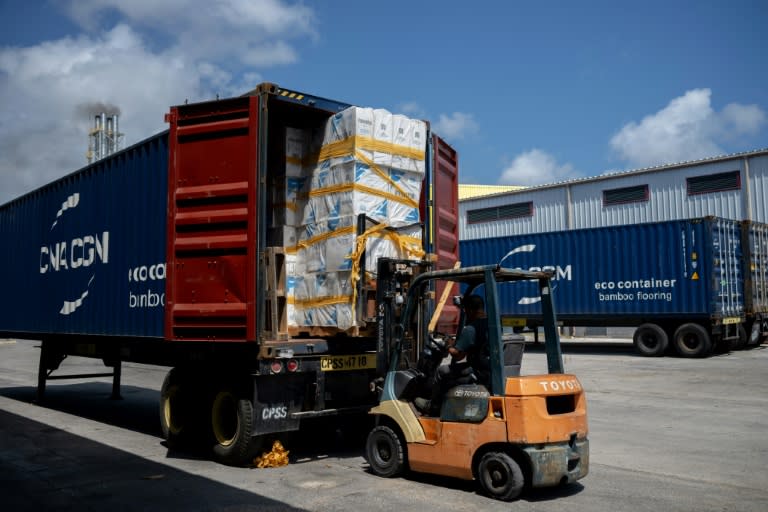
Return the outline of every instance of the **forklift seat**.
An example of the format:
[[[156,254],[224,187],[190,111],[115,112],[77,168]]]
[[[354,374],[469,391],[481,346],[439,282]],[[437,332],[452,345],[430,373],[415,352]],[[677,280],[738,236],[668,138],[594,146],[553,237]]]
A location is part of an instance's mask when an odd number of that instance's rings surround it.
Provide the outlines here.
[[[504,378],[516,376],[520,375],[522,361],[525,344],[525,339],[522,335],[516,334],[503,334],[502,339],[504,367]]]

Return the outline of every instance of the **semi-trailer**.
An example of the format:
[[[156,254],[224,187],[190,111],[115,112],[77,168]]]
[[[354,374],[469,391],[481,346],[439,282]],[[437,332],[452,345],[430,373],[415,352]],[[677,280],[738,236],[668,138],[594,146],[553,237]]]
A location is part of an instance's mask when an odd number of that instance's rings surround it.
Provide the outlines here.
[[[555,304],[560,324],[567,326],[635,327],[633,340],[636,351],[645,356],[661,356],[672,350],[685,357],[704,357],[716,350],[728,350],[744,343],[756,343],[766,335],[765,297],[768,275],[766,265],[766,233],[764,225],[710,217],[684,220],[626,225],[460,241],[460,257],[464,265],[476,265],[502,261],[511,268],[551,270],[555,276]],[[517,287],[500,290],[501,311],[509,326],[535,328],[541,320],[540,304],[535,295]]]
[[[376,264],[383,256],[430,261],[431,269],[453,268],[457,252],[457,153],[424,123],[378,109],[362,108],[265,83],[243,96],[172,107],[166,115],[169,129],[0,206],[1,267],[0,328],[1,336],[42,341],[37,394],[42,399],[48,379],[68,377],[57,371],[67,355],[102,358],[113,377],[113,396],[119,396],[121,361],[171,366],[161,391],[160,416],[162,429],[171,447],[206,447],[215,459],[228,464],[245,464],[270,436],[298,429],[302,421],[332,415],[365,413],[379,401],[374,383],[383,373],[379,347],[385,344],[377,329]],[[441,317],[444,324],[457,325],[458,310],[449,304]]]

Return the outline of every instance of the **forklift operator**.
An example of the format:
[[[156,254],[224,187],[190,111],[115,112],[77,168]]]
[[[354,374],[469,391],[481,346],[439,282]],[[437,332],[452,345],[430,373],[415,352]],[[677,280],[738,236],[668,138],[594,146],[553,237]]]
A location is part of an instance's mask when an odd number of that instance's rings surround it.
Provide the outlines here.
[[[485,311],[483,298],[478,295],[470,295],[463,302],[462,306],[465,313],[465,325],[453,344],[449,343],[448,353],[452,359],[450,365],[439,367],[432,390],[431,400],[426,400],[418,397],[413,403],[423,412],[437,416],[443,397],[448,390],[456,385],[477,383],[488,387],[490,378],[489,350],[488,341],[488,323]]]
[[[452,358],[452,371],[463,373],[468,367],[472,368],[480,384],[488,386],[489,376],[488,323],[484,307],[484,300],[478,295],[470,295],[463,305],[466,319],[464,327],[453,345],[447,349]],[[466,363],[457,363],[466,357]]]

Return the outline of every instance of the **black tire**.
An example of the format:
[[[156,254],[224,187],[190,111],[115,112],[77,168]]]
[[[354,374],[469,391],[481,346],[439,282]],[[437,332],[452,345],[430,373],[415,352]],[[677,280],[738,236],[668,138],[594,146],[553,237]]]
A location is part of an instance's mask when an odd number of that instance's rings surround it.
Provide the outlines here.
[[[674,339],[675,349],[680,356],[692,358],[701,358],[711,355],[713,347],[712,341],[709,333],[703,326],[693,323],[682,324],[675,332]]]
[[[163,436],[169,449],[188,449],[194,447],[195,435],[195,421],[199,419],[194,416],[194,392],[189,382],[181,371],[175,368],[168,372],[161,387],[159,415]]]
[[[215,394],[211,403],[210,418],[213,437],[213,455],[215,460],[224,464],[235,466],[241,466],[251,463],[258,450],[263,446],[263,436],[253,436],[255,415],[252,402],[230,389],[224,389]]]
[[[761,322],[759,318],[748,323],[745,329],[746,336],[745,337],[745,344],[744,348],[757,346],[762,343],[760,328],[761,328]]]
[[[490,497],[503,501],[511,501],[519,497],[524,487],[525,481],[522,470],[515,460],[507,454],[502,452],[490,452],[483,455],[478,464],[477,471],[477,477],[483,492]]]
[[[641,355],[647,357],[656,357],[663,356],[668,348],[669,340],[667,334],[663,328],[653,323],[646,323],[641,325],[635,330],[633,338],[633,343],[636,351]]]
[[[734,341],[731,347],[732,350],[741,350],[745,348],[749,340],[747,331],[742,323],[738,327],[738,339]]]
[[[389,426],[381,425],[372,429],[367,438],[366,443],[366,457],[373,473],[381,477],[390,478],[402,475],[406,468],[406,456],[404,448],[404,440]]]

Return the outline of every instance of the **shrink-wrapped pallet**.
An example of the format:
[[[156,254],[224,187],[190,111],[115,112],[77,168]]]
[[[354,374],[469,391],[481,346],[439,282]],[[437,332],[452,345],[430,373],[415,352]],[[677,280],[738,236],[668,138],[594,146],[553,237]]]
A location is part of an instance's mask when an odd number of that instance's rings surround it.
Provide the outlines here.
[[[423,256],[418,208],[424,174],[426,124],[378,109],[353,107],[331,117],[326,123],[316,162],[311,172],[307,175],[306,192],[301,225],[297,230],[296,261],[304,273],[295,276],[294,327],[333,327],[343,330],[362,325],[355,314],[356,283],[364,277],[361,269],[374,270],[380,257],[417,258]],[[358,217],[364,213],[369,220],[362,234],[358,233]]]

